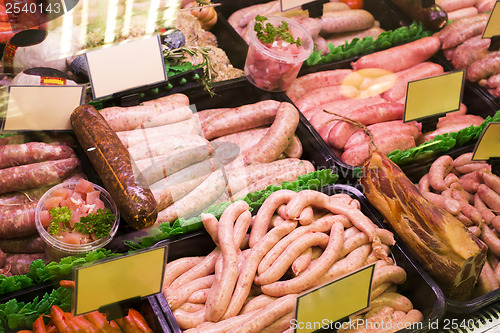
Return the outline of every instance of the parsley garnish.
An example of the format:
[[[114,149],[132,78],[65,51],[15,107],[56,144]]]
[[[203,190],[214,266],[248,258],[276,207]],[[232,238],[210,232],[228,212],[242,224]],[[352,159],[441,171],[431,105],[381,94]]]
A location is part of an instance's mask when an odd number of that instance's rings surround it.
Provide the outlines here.
[[[287,21],[282,21],[280,25],[276,28],[270,23],[266,23],[264,27],[264,23],[268,18],[258,14],[255,19],[257,21],[254,26],[254,30],[259,40],[265,44],[272,44],[276,40],[281,40],[290,44],[296,44],[297,46],[301,46],[302,42],[299,38],[295,39],[291,33]]]
[[[53,235],[57,235],[58,234],[60,230],[65,230],[61,229],[61,225],[65,228],[71,219],[72,213],[71,209],[68,207],[56,207],[51,209],[50,208],[49,212],[52,218],[51,222],[49,226],[49,234]]]
[[[111,230],[111,228],[117,217],[108,209],[98,209],[96,213],[85,216],[80,218],[80,222],[76,222],[74,225],[74,230],[80,232],[84,234],[90,234],[95,233],[97,238],[102,238],[108,236]]]

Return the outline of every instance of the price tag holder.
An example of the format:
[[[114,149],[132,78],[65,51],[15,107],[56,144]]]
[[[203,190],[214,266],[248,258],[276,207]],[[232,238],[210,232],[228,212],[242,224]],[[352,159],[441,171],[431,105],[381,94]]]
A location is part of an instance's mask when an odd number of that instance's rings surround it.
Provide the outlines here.
[[[280,0],[281,10],[283,12],[292,9],[300,7],[304,10],[309,10],[309,17],[318,17],[322,16],[323,8],[324,3],[328,2],[328,0]]]
[[[89,70],[89,76],[94,99],[98,99],[129,90],[140,87],[167,81],[160,36],[156,35],[151,37],[121,44],[101,49],[88,52],[85,55]]]
[[[474,149],[472,160],[481,161],[488,161],[492,166],[492,172],[498,176],[500,176],[500,122],[494,122],[488,124],[478,140]]]
[[[10,85],[5,93],[6,97],[6,106],[0,118],[0,130],[9,131],[25,130],[29,131],[48,130],[71,130],[70,116],[74,109],[83,103],[84,95],[84,85],[46,86],[38,86]]]
[[[114,304],[118,307],[123,304],[142,297],[146,297],[161,292],[163,282],[164,270],[168,252],[167,247],[162,247],[110,259],[93,265],[80,267],[75,268],[74,273],[75,287],[73,301],[74,314],[79,315],[103,308],[106,309],[112,309]]]
[[[429,124],[432,130],[434,129],[439,117],[447,113],[459,110],[463,94],[463,90],[465,78],[465,70],[460,70],[449,73],[433,77],[420,80],[412,81],[408,83],[404,116],[404,122],[419,121],[424,125]],[[423,127],[422,132],[426,131]]]
[[[488,22],[483,33],[482,38],[491,38],[495,36],[499,36],[500,34],[500,5],[498,1],[495,4],[493,9],[488,20]]]
[[[295,322],[293,326],[295,333],[310,333],[326,326],[330,328],[333,323],[345,318],[369,306],[373,274],[375,265],[373,264],[359,270],[304,294],[297,298],[296,309]]]

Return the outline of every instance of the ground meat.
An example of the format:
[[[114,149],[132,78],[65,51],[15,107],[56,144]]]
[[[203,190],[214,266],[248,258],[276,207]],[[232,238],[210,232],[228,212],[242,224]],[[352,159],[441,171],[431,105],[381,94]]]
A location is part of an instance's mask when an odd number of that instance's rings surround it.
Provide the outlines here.
[[[183,32],[186,38],[186,46],[202,46],[209,49],[211,60],[212,58],[213,69],[211,72],[211,77],[213,82],[217,82],[240,77],[244,75],[243,71],[232,66],[225,52],[221,49],[217,47],[217,39],[212,33],[202,29],[200,24],[197,19],[188,12],[180,12],[175,23],[175,27]],[[202,63],[203,59],[201,55],[198,55],[188,60],[196,64]]]
[[[186,46],[203,46],[212,45],[217,46],[217,40],[215,36],[210,32],[203,29],[197,19],[187,11],[179,12],[176,22],[174,24],[175,27],[183,32],[186,38]]]

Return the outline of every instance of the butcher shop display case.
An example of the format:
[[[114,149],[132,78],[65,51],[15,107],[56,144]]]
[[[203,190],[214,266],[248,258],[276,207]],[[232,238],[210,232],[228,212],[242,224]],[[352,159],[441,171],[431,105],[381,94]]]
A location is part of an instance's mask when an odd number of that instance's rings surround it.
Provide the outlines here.
[[[396,0],[332,1],[282,12],[280,1],[257,0],[179,1],[172,12],[169,4],[143,0],[97,3],[84,1],[59,19],[55,34],[68,38],[65,58],[54,62],[46,46],[55,43],[49,28],[39,26],[48,38],[36,45],[6,44],[0,35],[3,75],[0,86],[10,86],[13,76],[8,66],[21,66],[24,72],[14,81],[29,85],[85,84],[85,103],[72,112],[72,130],[4,131],[5,115],[0,116],[0,166],[0,331],[36,330],[36,324],[48,330],[58,326],[56,316],[71,321],[71,273],[76,266],[146,248],[169,246],[163,291],[130,304],[131,310],[113,323],[97,312],[74,320],[82,325],[120,326],[125,332],[132,323],[149,326],[141,331],[178,333],[193,327],[202,330],[234,313],[247,316],[240,326],[262,328],[246,313],[263,298],[269,298],[255,315],[259,319],[271,300],[263,291],[274,292],[271,285],[283,285],[317,267],[340,225],[332,222],[331,230],[317,232],[311,225],[325,217],[324,202],[343,203],[334,217],[344,224],[342,254],[332,267],[352,254],[367,253],[362,264],[377,262],[374,275],[387,265],[393,267],[397,282],[373,288],[375,306],[385,302],[379,293],[399,301],[402,309],[371,308],[341,322],[379,318],[384,311],[417,322],[410,328],[390,331],[399,332],[483,331],[499,324],[488,317],[498,318],[500,259],[499,180],[484,163],[470,161],[470,154],[486,122],[500,121],[500,74],[496,72],[497,50],[490,48],[490,39],[481,37],[494,6],[495,0],[437,1]],[[490,250],[477,284],[483,292],[463,301],[449,297],[398,234],[384,220],[387,212],[376,210],[360,179],[372,154],[371,144],[398,144],[413,135],[413,145],[397,147],[386,153],[398,165],[424,198],[448,211]],[[242,236],[241,260],[259,244],[251,235],[261,207],[281,195],[289,197],[269,215],[270,228],[261,234],[263,240],[276,229],[313,230],[315,246],[305,247],[276,280],[269,283],[265,265],[257,267],[248,307],[231,308],[219,319],[209,299],[217,290],[215,258],[221,242],[219,227],[232,209],[246,209],[234,223],[234,238]],[[168,81],[119,93],[112,98],[92,100],[83,49],[109,43],[109,36],[97,37],[96,22],[103,33],[107,24],[115,24],[116,43],[142,36],[152,28],[159,34]],[[313,36],[314,49],[287,92],[272,92],[257,88],[245,76],[244,68],[248,52],[248,32],[256,15],[278,15],[299,24]],[[438,140],[423,136],[421,123],[402,124],[408,82],[463,69],[465,77],[460,109],[437,122]],[[432,55],[407,68],[394,70],[365,65],[380,52],[420,43],[423,47],[415,56],[435,50]],[[198,271],[186,269],[210,259],[215,269],[199,278],[205,286],[180,303],[170,285],[186,292],[184,281]],[[277,296],[288,310],[267,324],[283,332],[294,318],[289,300],[304,290]],[[48,258],[55,234],[74,244],[56,249],[85,248],[82,254],[69,252]],[[303,208],[301,215],[288,216],[298,198],[309,195],[320,200]],[[0,4],[0,20],[7,25],[29,19],[29,13],[8,15]],[[445,162],[449,164],[442,179],[448,188],[436,191],[436,179],[429,180]],[[148,20],[127,29],[130,12]],[[414,61],[411,53],[392,61],[395,68]],[[117,16],[115,22],[96,21],[97,11]],[[73,208],[82,206],[89,218],[84,226]],[[273,74],[276,67],[261,60],[259,70]],[[87,190],[64,193],[58,188],[70,184]],[[75,28],[87,22],[91,28],[85,36]],[[247,221],[251,225],[248,234],[235,230]],[[166,26],[165,18],[175,12],[178,20]],[[350,224],[349,211],[356,211],[360,220]],[[351,249],[349,237],[359,239],[361,246]],[[368,154],[364,150],[345,152],[363,143]],[[419,9],[410,15],[401,4]],[[44,205],[38,204],[52,192],[57,191]],[[109,193],[104,204],[96,197]],[[183,262],[183,274],[171,279],[180,268]],[[370,228],[358,221],[371,220]],[[33,65],[25,59],[33,53]],[[72,236],[72,228],[83,235]],[[330,135],[335,127],[339,136]]]

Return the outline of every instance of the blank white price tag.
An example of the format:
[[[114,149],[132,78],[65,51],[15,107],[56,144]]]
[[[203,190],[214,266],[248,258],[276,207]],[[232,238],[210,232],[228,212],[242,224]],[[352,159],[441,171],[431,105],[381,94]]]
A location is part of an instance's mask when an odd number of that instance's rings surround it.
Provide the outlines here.
[[[301,5],[313,2],[315,1],[313,0],[280,0],[281,6],[281,11],[285,11],[298,7],[303,6]]]
[[[84,85],[68,85],[66,86],[9,86],[8,91],[8,103],[4,116],[4,125],[3,130],[7,131],[26,130],[71,130],[70,116],[74,109],[80,105],[83,101]]]
[[[111,47],[92,51],[86,53],[86,57],[89,68],[89,73],[94,99],[105,97],[116,93],[143,86],[162,82],[167,80],[160,39],[158,35],[154,35],[156,36],[116,45]]]

